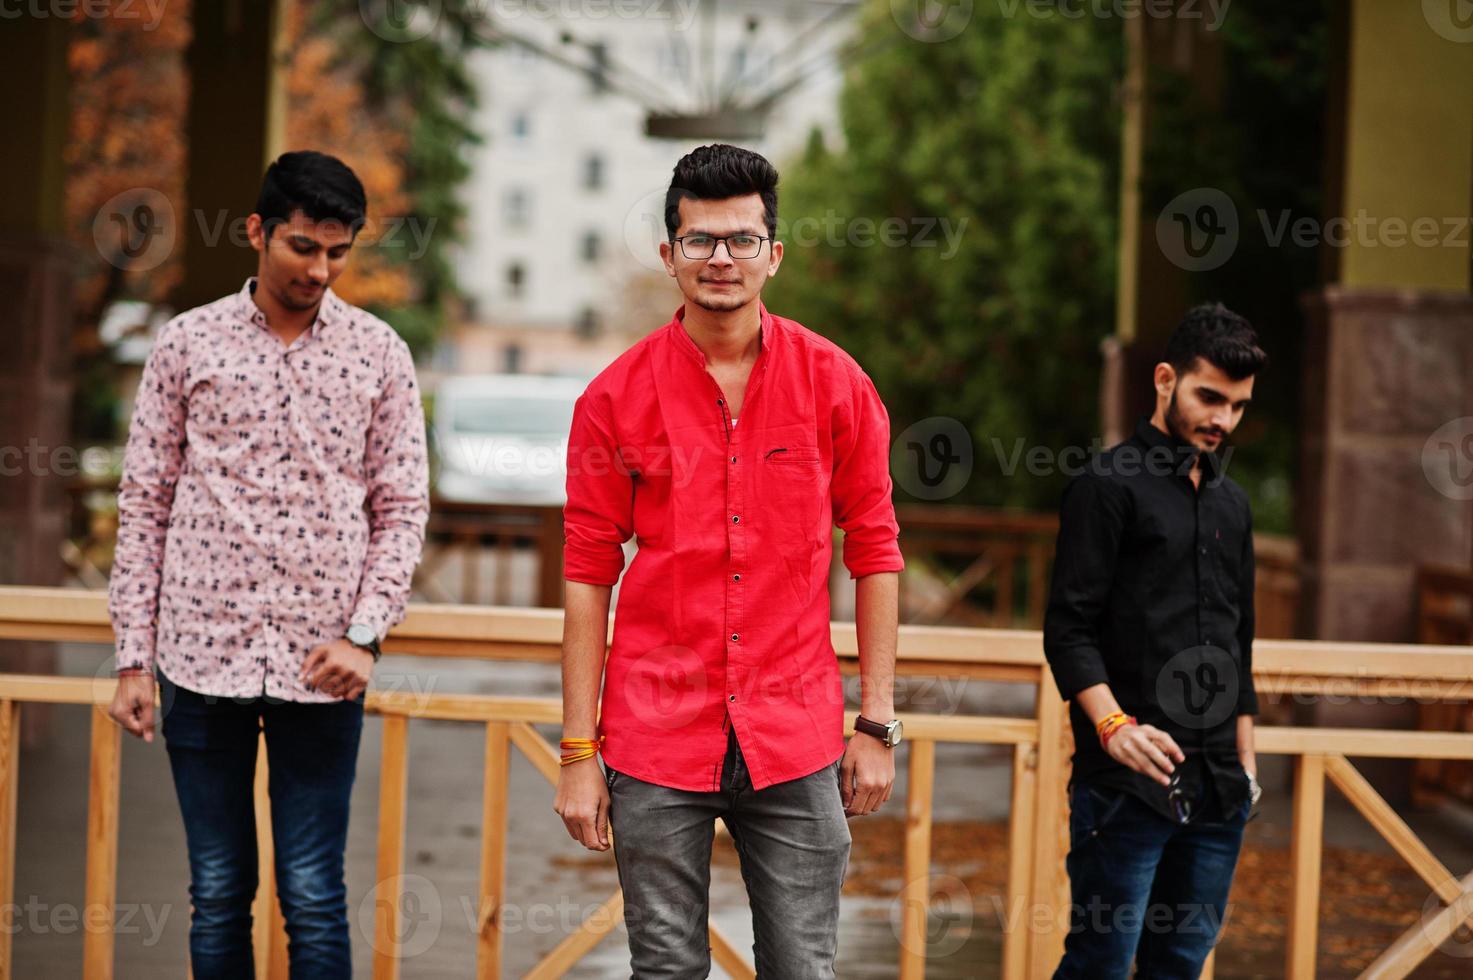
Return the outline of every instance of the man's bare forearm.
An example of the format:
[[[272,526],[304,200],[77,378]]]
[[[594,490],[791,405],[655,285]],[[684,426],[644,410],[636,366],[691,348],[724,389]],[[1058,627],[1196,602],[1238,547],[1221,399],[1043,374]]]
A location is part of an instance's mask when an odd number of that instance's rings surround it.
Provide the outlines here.
[[[599,696],[603,675],[608,633],[608,619],[612,587],[567,581],[565,592],[565,618],[562,648],[563,738],[597,738]]]
[[[1237,719],[1237,748],[1240,760],[1246,771],[1255,775],[1257,770],[1254,729],[1254,715],[1239,715]]]
[[[858,579],[856,583],[856,623],[861,679],[861,713],[868,719],[884,723],[894,718],[894,686],[898,625],[898,572],[878,572]]]

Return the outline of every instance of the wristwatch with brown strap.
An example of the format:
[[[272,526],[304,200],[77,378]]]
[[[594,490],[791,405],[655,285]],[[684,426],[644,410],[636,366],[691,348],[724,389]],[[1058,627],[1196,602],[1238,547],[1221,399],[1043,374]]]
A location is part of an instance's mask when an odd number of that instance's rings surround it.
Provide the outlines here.
[[[866,734],[876,738],[883,742],[887,747],[892,748],[901,742],[903,734],[903,727],[900,720],[896,719],[886,723],[879,723],[866,718],[861,715],[856,718],[855,727],[856,732]]]

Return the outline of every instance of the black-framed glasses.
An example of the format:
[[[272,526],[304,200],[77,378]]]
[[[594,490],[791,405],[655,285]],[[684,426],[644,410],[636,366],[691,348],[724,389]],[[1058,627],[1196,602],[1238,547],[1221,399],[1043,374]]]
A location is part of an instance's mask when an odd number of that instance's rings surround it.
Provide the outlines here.
[[[715,236],[700,234],[687,235],[672,239],[680,245],[681,253],[688,259],[701,260],[712,258],[719,243],[725,242],[729,256],[734,259],[748,259],[757,257],[761,252],[763,243],[772,239],[762,236],[741,233],[727,236]]]

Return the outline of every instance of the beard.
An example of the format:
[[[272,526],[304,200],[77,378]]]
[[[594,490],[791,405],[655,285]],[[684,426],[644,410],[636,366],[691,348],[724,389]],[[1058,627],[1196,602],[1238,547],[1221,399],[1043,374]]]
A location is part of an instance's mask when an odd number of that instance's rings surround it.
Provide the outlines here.
[[[716,295],[703,298],[699,293],[691,300],[699,307],[711,312],[723,313],[737,310],[750,303],[750,298],[735,296]]]
[[[1165,414],[1165,420],[1169,433],[1174,437],[1183,442],[1191,443],[1191,428],[1180,409],[1175,390],[1173,392]]]
[[[1177,395],[1174,390],[1165,414],[1165,419],[1168,430],[1171,435],[1180,441],[1191,446],[1199,452],[1212,452],[1213,450],[1198,445],[1193,437],[1198,434],[1183,414],[1178,403]],[[1219,447],[1225,442],[1225,437],[1219,439]]]
[[[313,309],[317,307],[321,301],[321,295],[316,299],[308,301],[303,301],[296,299],[289,293],[277,296],[277,300],[286,308],[296,311],[305,311]]]

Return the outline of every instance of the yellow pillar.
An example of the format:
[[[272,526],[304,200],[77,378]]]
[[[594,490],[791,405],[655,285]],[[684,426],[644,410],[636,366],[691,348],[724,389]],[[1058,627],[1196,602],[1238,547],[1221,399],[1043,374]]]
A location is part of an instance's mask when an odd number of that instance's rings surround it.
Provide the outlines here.
[[[1339,261],[1337,281],[1345,287],[1409,287],[1467,292],[1470,285],[1469,216],[1473,214],[1473,25],[1459,27],[1454,0],[1438,4],[1381,0],[1350,0],[1345,88],[1343,187],[1338,210],[1341,223],[1325,232],[1346,243],[1329,242]]]

